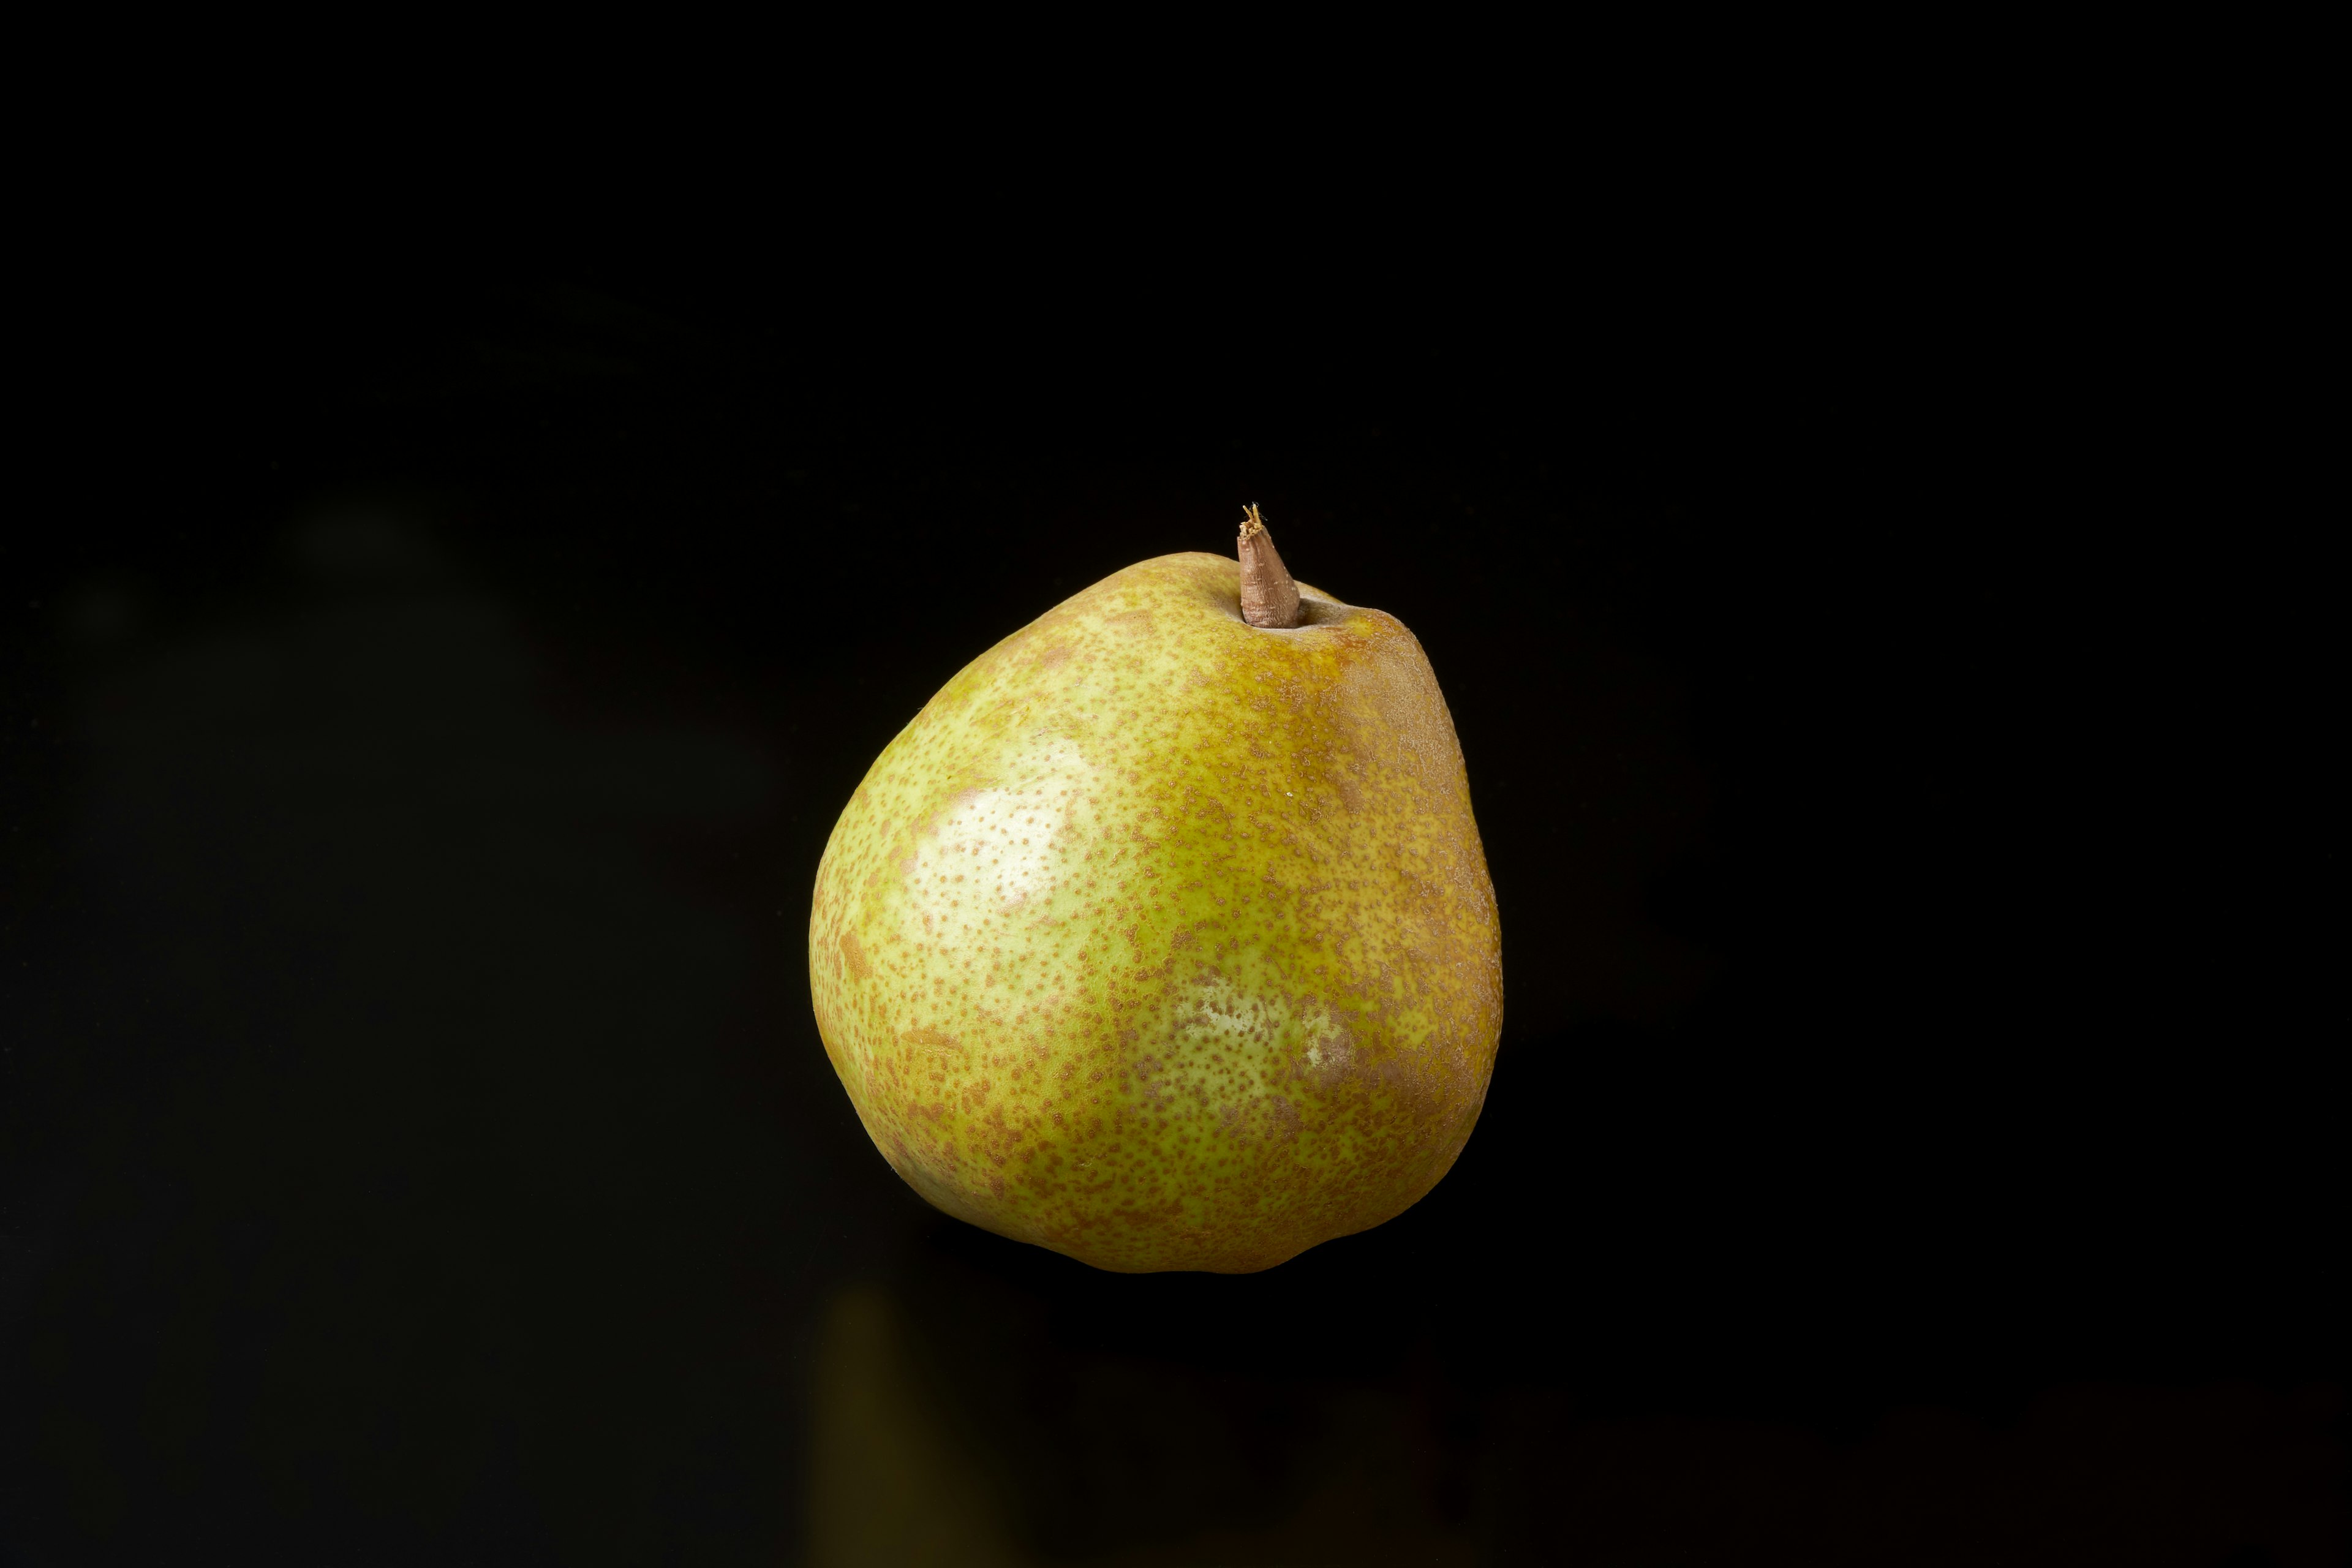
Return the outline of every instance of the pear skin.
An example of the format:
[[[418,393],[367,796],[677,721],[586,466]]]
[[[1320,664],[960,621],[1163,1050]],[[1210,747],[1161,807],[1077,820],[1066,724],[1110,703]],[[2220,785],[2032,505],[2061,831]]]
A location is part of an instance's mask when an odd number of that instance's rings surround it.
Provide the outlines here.
[[[1245,622],[1236,561],[1197,552],[1141,562],[1087,589],[996,645],[956,675],[883,751],[840,816],[819,867],[808,933],[813,1003],[825,1049],[877,1150],[929,1204],[969,1223],[1116,1271],[1256,1271],[1393,1217],[1435,1186],[1467,1141],[1489,1082],[1503,1014],[1498,921],[1454,724],[1424,654],[1399,620],[1298,585],[1300,625],[1282,629]]]

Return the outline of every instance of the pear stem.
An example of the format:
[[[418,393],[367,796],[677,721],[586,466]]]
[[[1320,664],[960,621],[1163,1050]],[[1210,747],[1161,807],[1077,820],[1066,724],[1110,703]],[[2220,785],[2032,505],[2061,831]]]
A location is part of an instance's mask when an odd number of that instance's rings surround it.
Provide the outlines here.
[[[1297,586],[1277,552],[1256,504],[1246,505],[1236,547],[1240,566],[1240,602],[1244,621],[1255,627],[1286,629],[1299,626],[1302,617]]]

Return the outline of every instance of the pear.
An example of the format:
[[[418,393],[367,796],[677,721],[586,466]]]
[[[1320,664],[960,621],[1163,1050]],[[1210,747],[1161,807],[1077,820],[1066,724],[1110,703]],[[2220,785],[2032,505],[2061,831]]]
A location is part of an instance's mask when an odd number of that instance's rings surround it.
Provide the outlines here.
[[[1395,1216],[1435,1186],[1466,1142],[1490,1079],[1503,1011],[1498,921],[1452,718],[1421,646],[1399,620],[1292,582],[1253,508],[1234,560],[1195,552],[1140,562],[1086,589],[992,647],[951,679],[877,757],[835,826],[818,871],[808,932],[813,1004],[825,1049],[875,1145],[918,1194],[948,1215],[1108,1270],[1254,1272]]]

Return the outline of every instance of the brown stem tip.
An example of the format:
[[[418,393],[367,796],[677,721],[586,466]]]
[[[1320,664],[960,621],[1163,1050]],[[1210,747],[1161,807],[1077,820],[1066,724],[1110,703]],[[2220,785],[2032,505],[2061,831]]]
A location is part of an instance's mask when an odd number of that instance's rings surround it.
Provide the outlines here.
[[[1244,619],[1253,626],[1270,628],[1295,628],[1302,623],[1298,588],[1279,556],[1256,504],[1246,505],[1237,543],[1240,570],[1240,600]]]

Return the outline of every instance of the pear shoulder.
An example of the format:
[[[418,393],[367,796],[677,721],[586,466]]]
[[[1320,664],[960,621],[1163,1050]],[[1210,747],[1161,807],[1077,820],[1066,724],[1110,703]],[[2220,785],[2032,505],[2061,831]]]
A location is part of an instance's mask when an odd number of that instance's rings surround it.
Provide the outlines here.
[[[1442,1178],[1470,1132],[1489,1078],[1503,1008],[1497,920],[1454,727],[1424,654],[1402,622],[1301,585],[1301,626],[1255,628],[1241,618],[1236,563],[1202,552],[1148,560],[1097,583],[997,644],[950,679],[878,757],[837,823],[819,870],[808,939],[813,998],[824,1046],[878,1150],[936,1207],[1108,1268],[1253,1270],[1393,1216]]]

